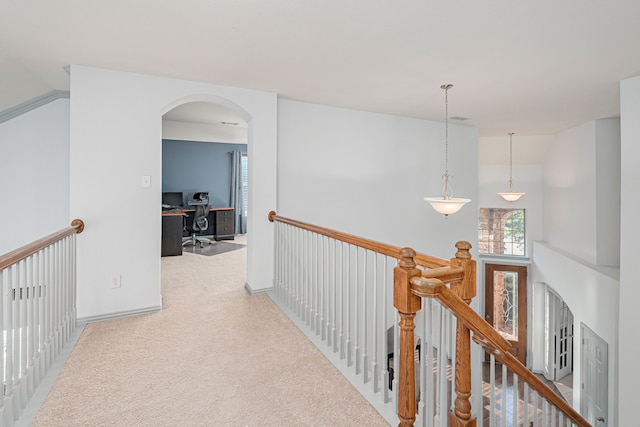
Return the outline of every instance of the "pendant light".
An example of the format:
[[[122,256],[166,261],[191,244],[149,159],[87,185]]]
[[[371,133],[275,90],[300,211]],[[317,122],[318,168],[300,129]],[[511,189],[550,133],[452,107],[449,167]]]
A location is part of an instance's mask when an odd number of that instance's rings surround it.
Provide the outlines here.
[[[518,201],[522,195],[526,193],[521,193],[513,192],[512,189],[513,180],[512,177],[512,139],[514,132],[507,133],[510,137],[510,171],[509,188],[509,192],[502,192],[498,193],[505,201],[512,202]]]
[[[454,86],[451,84],[446,84],[441,86],[441,89],[445,90],[445,171],[442,177],[444,182],[442,197],[425,197],[424,200],[429,202],[435,211],[442,214],[446,217],[459,211],[466,203],[470,202],[470,199],[460,198],[453,198],[453,190],[449,183],[448,162],[448,120],[449,116],[448,111],[448,90]]]

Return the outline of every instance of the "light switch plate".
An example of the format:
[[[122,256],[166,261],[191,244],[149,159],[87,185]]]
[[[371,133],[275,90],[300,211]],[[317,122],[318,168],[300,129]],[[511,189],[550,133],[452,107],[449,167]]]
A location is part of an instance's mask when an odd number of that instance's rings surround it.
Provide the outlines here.
[[[151,186],[151,178],[152,177],[144,175],[146,176],[142,176],[141,183],[142,187],[145,188],[150,188]]]

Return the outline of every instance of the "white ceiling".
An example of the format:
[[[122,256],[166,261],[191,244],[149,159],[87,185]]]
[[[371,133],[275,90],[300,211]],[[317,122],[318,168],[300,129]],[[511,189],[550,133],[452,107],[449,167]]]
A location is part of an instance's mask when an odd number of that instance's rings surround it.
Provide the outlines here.
[[[4,1],[0,10],[0,112],[53,89],[69,89],[69,76],[62,70],[68,63],[158,75],[275,92],[284,98],[382,113],[444,121],[444,94],[439,85],[454,83],[449,95],[450,115],[470,118],[463,123],[479,127],[481,136],[505,136],[509,130],[521,135],[550,135],[593,119],[619,116],[619,80],[640,74],[640,0],[537,0],[533,1],[479,0],[327,0],[314,2],[295,0],[114,0],[108,1],[60,0]]]

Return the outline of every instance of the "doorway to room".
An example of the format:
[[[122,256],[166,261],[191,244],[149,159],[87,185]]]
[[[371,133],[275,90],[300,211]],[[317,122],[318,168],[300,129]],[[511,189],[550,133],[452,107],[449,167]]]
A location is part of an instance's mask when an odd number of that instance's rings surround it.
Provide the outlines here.
[[[561,298],[547,286],[545,294],[545,355],[544,376],[549,380],[558,382],[567,376],[573,374],[573,353],[574,347],[573,343],[574,327],[573,315],[565,301]]]
[[[242,115],[223,105],[210,101],[191,101],[176,106],[162,116],[162,194],[177,194],[181,196],[180,205],[187,211],[200,200],[210,210],[203,228],[199,222],[200,229],[194,231],[190,226],[191,212],[184,219],[184,236],[189,232],[200,237],[185,240],[184,250],[205,255],[215,255],[228,246],[240,246],[234,236],[241,234],[246,245],[249,164],[248,157],[248,122]],[[166,210],[175,210],[163,204],[163,223],[162,254],[166,256],[165,219]],[[178,250],[174,250],[168,255],[179,255],[183,253],[181,241]],[[189,244],[195,240],[199,244]]]

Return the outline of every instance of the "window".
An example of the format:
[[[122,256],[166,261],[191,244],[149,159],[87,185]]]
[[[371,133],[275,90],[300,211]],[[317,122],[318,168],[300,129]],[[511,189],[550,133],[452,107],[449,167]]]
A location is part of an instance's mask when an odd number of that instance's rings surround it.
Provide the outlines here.
[[[521,209],[489,208],[479,208],[479,226],[478,230],[479,250],[480,254],[497,254],[504,255],[525,256],[525,211]]]

